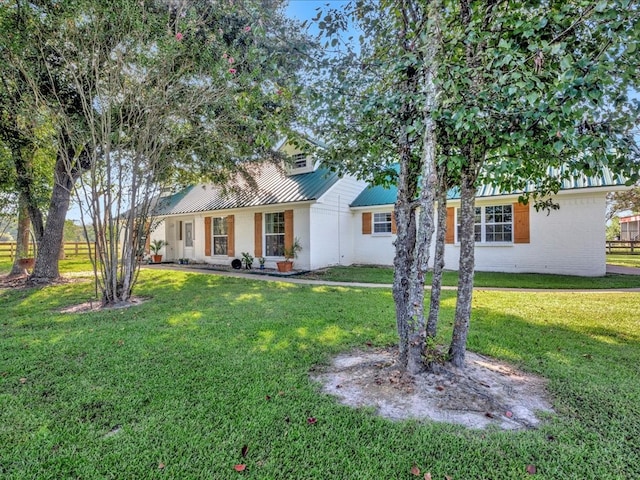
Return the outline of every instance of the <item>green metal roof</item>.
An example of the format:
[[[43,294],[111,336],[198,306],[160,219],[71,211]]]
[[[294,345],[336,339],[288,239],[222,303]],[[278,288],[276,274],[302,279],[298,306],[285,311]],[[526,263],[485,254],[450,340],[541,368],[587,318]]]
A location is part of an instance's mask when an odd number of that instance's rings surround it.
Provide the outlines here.
[[[596,177],[577,174],[568,179],[562,181],[561,190],[569,190],[604,187],[613,187],[625,185],[625,179],[617,175],[612,174],[609,170],[603,168],[600,175]],[[369,186],[351,203],[350,207],[360,207],[390,205],[395,203],[397,195],[397,188],[394,186],[387,188],[379,186]],[[534,191],[533,186],[524,190],[526,192],[501,192],[499,188],[493,186],[485,185],[478,188],[476,197],[478,198],[517,194]],[[448,200],[460,199],[459,191],[456,187],[448,191]],[[562,171],[557,169],[550,169],[548,175],[558,177]]]
[[[338,175],[325,169],[319,169],[312,172],[292,175],[288,175],[280,168],[269,163],[259,166],[253,178],[255,182],[254,187],[243,179],[237,178],[233,184],[233,188],[224,189],[218,186],[207,184],[189,187],[173,195],[160,198],[154,211],[154,215],[160,216],[232,209],[316,200],[338,181]]]

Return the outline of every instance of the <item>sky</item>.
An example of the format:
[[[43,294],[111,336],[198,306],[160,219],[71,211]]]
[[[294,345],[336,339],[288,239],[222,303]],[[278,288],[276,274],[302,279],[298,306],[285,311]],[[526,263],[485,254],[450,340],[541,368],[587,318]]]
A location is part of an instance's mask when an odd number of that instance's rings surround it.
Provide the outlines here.
[[[310,20],[317,15],[317,8],[326,8],[328,4],[332,8],[339,8],[350,2],[346,0],[289,0],[289,4],[285,11],[289,17],[295,18],[302,21],[306,20]]]

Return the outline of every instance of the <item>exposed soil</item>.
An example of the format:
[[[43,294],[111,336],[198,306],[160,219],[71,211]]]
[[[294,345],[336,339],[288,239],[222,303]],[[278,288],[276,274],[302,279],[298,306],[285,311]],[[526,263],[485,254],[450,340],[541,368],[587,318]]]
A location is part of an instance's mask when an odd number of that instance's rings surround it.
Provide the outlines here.
[[[27,284],[28,277],[27,273],[22,275],[16,276],[11,277],[7,275],[0,276],[0,289],[18,289],[37,288],[40,286],[38,285]],[[60,285],[69,283],[80,280],[60,277],[60,278],[53,282],[46,285]]]
[[[413,377],[404,376],[393,367],[396,353],[392,350],[354,351],[335,357],[330,366],[313,375],[313,379],[322,383],[324,392],[338,397],[342,403],[356,407],[374,407],[381,416],[396,420],[411,419],[423,419],[460,424],[470,428],[482,429],[491,426],[506,430],[533,428],[540,423],[539,412],[554,413],[547,392],[545,379],[521,372],[505,363],[467,351],[465,369],[458,369],[447,364],[440,366],[437,374],[427,373]]]
[[[140,297],[132,297],[127,303],[122,303],[106,306],[102,306],[101,302],[97,300],[95,301],[90,301],[66,307],[60,310],[60,313],[85,313],[103,310],[119,309],[132,307],[143,303],[148,299]]]
[[[125,308],[138,305],[148,300],[142,297],[132,297],[129,302],[103,307],[101,301],[97,300],[84,302],[80,304],[72,305],[59,310],[62,313],[84,313],[101,310]],[[28,275],[23,275],[10,277],[6,275],[0,277],[0,289],[23,289],[38,288],[38,285],[31,285],[27,283]],[[65,277],[61,277],[54,282],[46,284],[47,286],[65,284],[86,281],[86,278],[82,278],[84,273],[73,275],[70,276],[74,278]]]

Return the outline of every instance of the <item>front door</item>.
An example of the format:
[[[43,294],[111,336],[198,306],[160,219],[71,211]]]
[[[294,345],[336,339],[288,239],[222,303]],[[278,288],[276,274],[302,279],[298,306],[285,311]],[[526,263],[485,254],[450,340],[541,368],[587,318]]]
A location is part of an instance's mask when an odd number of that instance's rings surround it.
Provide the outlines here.
[[[195,258],[194,257],[194,249],[193,226],[193,222],[185,222],[184,225],[184,257],[191,259]]]

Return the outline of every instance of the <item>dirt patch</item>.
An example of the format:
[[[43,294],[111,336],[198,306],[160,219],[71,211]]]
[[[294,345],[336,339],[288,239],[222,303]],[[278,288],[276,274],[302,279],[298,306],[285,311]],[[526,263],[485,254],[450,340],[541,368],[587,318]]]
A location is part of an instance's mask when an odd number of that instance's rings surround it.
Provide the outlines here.
[[[92,300],[79,304],[68,306],[58,311],[61,313],[85,313],[99,311],[118,309],[127,308],[139,305],[147,301],[147,298],[137,297],[132,297],[128,302],[104,307],[99,300],[91,301]]]
[[[62,277],[45,285],[37,285],[29,284],[28,281],[29,276],[25,274],[17,276],[10,276],[6,275],[0,276],[0,289],[23,289],[40,288],[43,286],[60,285],[82,281],[80,279],[73,279]]]
[[[492,426],[507,430],[514,430],[534,427],[540,423],[538,412],[554,413],[546,391],[545,379],[521,372],[505,363],[468,351],[464,370],[447,365],[441,366],[437,374],[430,373],[412,377],[402,376],[394,367],[396,352],[387,350],[357,351],[335,357],[331,365],[312,377],[322,384],[324,392],[338,397],[342,403],[356,407],[374,407],[381,416],[396,420],[411,419],[422,419],[459,424],[472,428],[480,429]]]

